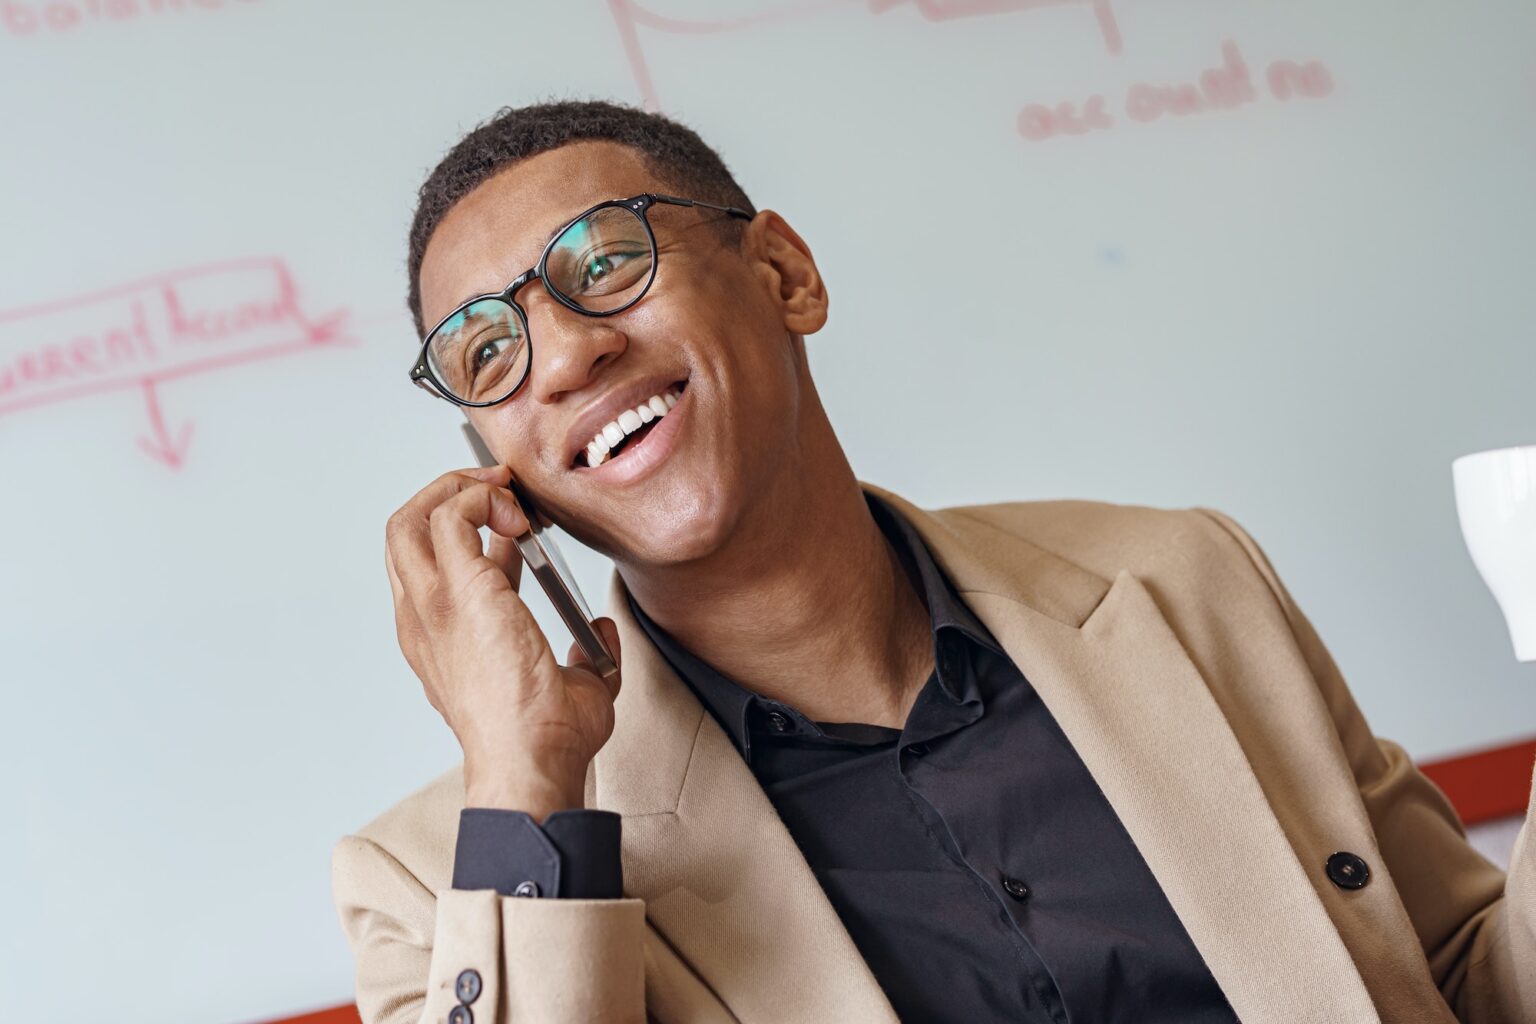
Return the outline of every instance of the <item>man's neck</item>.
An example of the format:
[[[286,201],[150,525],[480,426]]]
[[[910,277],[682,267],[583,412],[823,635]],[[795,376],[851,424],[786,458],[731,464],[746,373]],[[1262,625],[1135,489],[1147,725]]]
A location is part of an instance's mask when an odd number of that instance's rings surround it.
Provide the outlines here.
[[[621,565],[619,570],[635,600],[652,619],[692,653],[750,691],[791,704],[813,720],[902,727],[913,699],[933,667],[930,620],[919,586],[876,524],[857,481],[838,448],[841,471],[804,475],[789,493],[776,488],[776,499],[748,510],[730,542],[707,561],[643,572]]]

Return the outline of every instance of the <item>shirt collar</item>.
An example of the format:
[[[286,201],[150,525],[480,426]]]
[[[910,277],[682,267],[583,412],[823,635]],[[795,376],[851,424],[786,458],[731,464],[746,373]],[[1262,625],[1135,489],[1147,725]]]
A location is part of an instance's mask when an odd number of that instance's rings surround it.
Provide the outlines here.
[[[866,491],[866,500],[876,521],[889,541],[900,551],[909,553],[917,568],[926,605],[929,609],[936,646],[942,630],[954,630],[1006,657],[1000,645],[972,611],[960,598],[933,558],[916,530],[887,502]]]
[[[941,686],[956,702],[973,698],[971,673],[946,669],[945,642],[955,633],[1007,657],[995,639],[955,591],[914,528],[884,500],[864,490],[871,514],[889,542],[901,553],[909,555],[916,568],[930,617],[936,665]],[[651,641],[722,726],[745,759],[751,762],[751,714],[775,712],[809,723],[796,709],[782,703],[764,698],[738,684],[687,650],[652,620],[626,591],[630,609]]]

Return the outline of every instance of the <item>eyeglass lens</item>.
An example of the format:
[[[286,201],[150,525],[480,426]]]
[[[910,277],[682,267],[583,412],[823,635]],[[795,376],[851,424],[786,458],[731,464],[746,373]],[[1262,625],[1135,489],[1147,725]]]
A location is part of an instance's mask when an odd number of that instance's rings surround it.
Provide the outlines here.
[[[646,288],[653,274],[654,260],[651,238],[638,213],[623,206],[608,206],[579,219],[560,234],[548,250],[543,277],[547,289],[576,307],[595,313],[612,312],[635,300]],[[510,303],[498,298],[484,298],[468,305],[440,325],[429,340],[427,358],[433,375],[460,400],[479,403],[498,401],[515,390],[527,374],[529,355],[526,321]]]

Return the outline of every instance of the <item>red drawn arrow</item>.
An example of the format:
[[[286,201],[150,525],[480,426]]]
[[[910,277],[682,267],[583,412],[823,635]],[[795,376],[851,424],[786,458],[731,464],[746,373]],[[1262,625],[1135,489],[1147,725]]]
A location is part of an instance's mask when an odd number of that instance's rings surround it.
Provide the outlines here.
[[[145,378],[142,383],[151,424],[154,434],[152,439],[141,436],[137,438],[139,445],[151,457],[162,462],[172,469],[179,470],[183,464],[194,424],[190,420],[183,424],[178,437],[173,440],[167,430],[158,402],[153,378]]]
[[[347,309],[340,309],[322,316],[317,320],[305,324],[308,343],[315,345],[337,345],[347,347],[356,346],[356,339],[342,333],[347,324],[351,311]]]

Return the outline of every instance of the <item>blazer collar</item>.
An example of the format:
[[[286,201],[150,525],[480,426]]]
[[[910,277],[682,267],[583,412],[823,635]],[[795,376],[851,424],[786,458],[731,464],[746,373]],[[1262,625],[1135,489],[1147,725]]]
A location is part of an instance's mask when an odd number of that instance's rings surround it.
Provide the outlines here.
[[[860,487],[889,503],[915,530],[956,589],[1041,695],[1132,837],[1238,1016],[1248,1024],[1319,1020],[1378,1021],[1364,984],[1216,700],[1140,578],[1122,566],[1110,578],[1069,561],[967,509],[923,510],[890,491],[862,481]],[[598,754],[588,781],[588,805],[622,813],[626,891],[647,901],[647,918],[742,1018],[786,1019],[784,978],[794,978],[795,1003],[815,1008],[814,1018],[894,1022],[894,1013],[786,829],[731,742],[662,657],[632,616],[618,572],[611,576],[608,612],[620,628],[623,676],[614,734]]]

